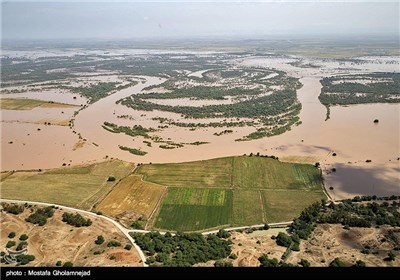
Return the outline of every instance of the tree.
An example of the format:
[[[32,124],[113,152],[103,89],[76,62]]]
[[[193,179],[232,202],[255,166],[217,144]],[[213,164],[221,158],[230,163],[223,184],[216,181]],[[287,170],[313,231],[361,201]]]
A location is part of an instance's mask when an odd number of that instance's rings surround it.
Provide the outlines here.
[[[95,240],[95,244],[99,245],[103,243],[105,242],[103,241],[105,241],[103,236],[101,235],[97,236],[97,239]]]
[[[7,242],[6,247],[6,248],[10,248],[16,245],[16,242],[15,241],[11,241],[11,240]]]
[[[346,265],[343,261],[338,258],[336,258],[328,265],[331,267],[346,267]]]
[[[8,236],[8,238],[14,238],[16,235],[16,233],[14,232],[10,232]]]
[[[59,267],[63,264],[62,263],[60,260],[56,262],[56,266]]]
[[[265,255],[265,254],[258,258],[261,264],[260,266],[263,267],[278,267],[279,265],[279,263],[277,259],[276,258],[270,259],[269,259],[267,255]]]
[[[276,243],[281,246],[288,247],[289,247],[292,242],[292,238],[288,235],[280,231],[276,239]]]
[[[22,234],[19,238],[19,240],[24,241],[28,239],[28,235],[24,234]]]
[[[64,267],[73,267],[73,263],[69,261],[67,262],[65,262],[63,266]]]
[[[311,265],[309,261],[304,259],[301,259],[299,263],[297,263],[303,267],[310,267]]]
[[[108,182],[112,182],[116,180],[117,179],[113,176],[109,176],[107,180]]]
[[[214,267],[233,267],[233,266],[232,262],[218,261],[220,260],[216,261],[214,264]]]
[[[23,247],[28,245],[29,244],[25,241],[21,241],[23,242],[20,242],[16,248],[16,251],[19,251],[23,249]]]
[[[366,267],[366,266],[365,262],[361,260],[357,260],[355,264],[352,266],[357,267]]]
[[[395,256],[396,256],[391,250],[388,254],[387,260],[390,261],[394,261],[395,260]]]
[[[129,251],[130,249],[131,251],[132,245],[130,244],[126,244],[128,245],[125,245],[124,249]]]
[[[220,229],[216,235],[218,236],[216,237],[227,239],[225,238],[229,238],[231,235],[229,232],[223,229]]]

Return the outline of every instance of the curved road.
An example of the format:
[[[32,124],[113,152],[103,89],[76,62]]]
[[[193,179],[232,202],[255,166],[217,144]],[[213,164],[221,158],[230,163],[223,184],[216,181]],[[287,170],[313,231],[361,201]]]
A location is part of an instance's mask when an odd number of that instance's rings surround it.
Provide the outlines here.
[[[25,204],[26,203],[34,205],[49,206],[54,206],[59,207],[65,210],[81,213],[87,215],[93,216],[94,217],[101,218],[110,222],[116,226],[129,240],[134,246],[138,253],[142,261],[143,265],[143,266],[147,267],[148,266],[145,262],[146,258],[143,252],[140,248],[135,242],[133,238],[129,235],[129,232],[134,232],[132,231],[127,229],[122,226],[118,223],[112,219],[102,215],[98,215],[92,212],[87,211],[74,208],[61,205],[59,205],[51,203],[35,202],[31,201],[13,200],[9,199],[0,199],[0,202],[13,203]]]

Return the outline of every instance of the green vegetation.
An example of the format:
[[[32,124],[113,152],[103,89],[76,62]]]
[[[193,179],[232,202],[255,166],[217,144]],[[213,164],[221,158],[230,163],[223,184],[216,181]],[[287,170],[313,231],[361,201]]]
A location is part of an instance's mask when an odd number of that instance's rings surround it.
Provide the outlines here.
[[[28,239],[29,238],[28,235],[24,234],[22,234],[19,238],[19,240],[24,241]]]
[[[323,78],[321,81],[322,87],[319,99],[328,109],[327,118],[329,118],[329,106],[342,105],[372,103],[400,103],[400,73],[373,73],[371,74],[360,74],[335,76]]]
[[[3,203],[3,210],[9,213],[16,215],[21,214],[24,210],[25,207],[21,205],[13,204],[9,204],[5,203],[4,205]],[[2,191],[3,193],[3,188]]]
[[[58,267],[62,266],[62,262],[60,260],[56,262],[56,266]]]
[[[6,248],[10,248],[16,245],[16,242],[11,240],[9,240],[6,245]]]
[[[16,233],[14,232],[10,232],[8,236],[8,238],[14,238],[16,235]]]
[[[15,172],[0,183],[1,191],[1,198],[44,202],[57,204],[89,210],[111,190],[115,183],[120,179],[126,177],[132,170],[135,164],[116,160],[108,161],[84,166],[66,167],[40,172]],[[6,212],[22,213],[24,206],[3,204]],[[116,178],[115,182],[107,182],[110,173]]]
[[[119,146],[120,149],[126,151],[127,151],[133,154],[137,155],[142,156],[147,154],[147,152],[133,148],[131,148],[124,146]]]
[[[108,131],[114,133],[123,133],[132,137],[141,136],[147,139],[147,138],[151,138],[148,134],[149,132],[153,132],[157,130],[150,128],[149,129],[145,128],[140,125],[135,125],[132,127],[123,126],[119,126],[115,124],[107,122],[103,122],[105,123],[101,126]]]
[[[169,188],[166,196],[162,203],[159,215],[157,217],[154,227],[157,228],[171,230],[198,230],[215,227],[216,226],[229,224],[230,220],[230,213],[232,206],[232,191],[220,189],[206,189],[184,188]]]
[[[117,179],[113,176],[109,176],[107,180],[109,182],[113,182]]]
[[[116,85],[119,83],[112,82],[108,82],[106,83],[102,82],[95,85],[91,85],[86,87],[80,86],[82,87],[69,87],[67,88],[74,92],[78,93],[84,96],[92,102],[94,102],[100,99],[105,97],[111,92],[115,90],[116,90]]]
[[[223,131],[214,133],[215,136],[220,136],[226,134],[233,133],[233,130],[225,130]]]
[[[33,224],[37,224],[40,226],[44,226],[42,225],[46,224],[48,218],[52,217],[54,213],[54,207],[48,206],[49,207],[35,209],[37,210],[36,211],[27,217],[25,220]]]
[[[65,212],[62,216],[62,221],[67,223],[68,224],[76,227],[80,227],[84,226],[86,227],[91,225],[92,223],[93,222],[89,219],[86,219],[82,217],[79,213],[73,214],[72,214]]]
[[[328,265],[331,267],[346,267],[349,266],[345,264],[347,263],[344,263],[340,258],[336,258]]]
[[[167,194],[163,200],[154,222],[154,228],[170,230],[194,231],[226,225],[245,225],[269,222],[276,222],[289,221],[297,216],[308,205],[325,198],[321,188],[322,184],[318,169],[314,166],[302,164],[283,163],[273,158],[261,156],[245,156],[241,157],[231,157],[185,163],[141,165],[135,172],[143,176],[144,180],[168,186]]]
[[[17,255],[16,257],[16,261],[21,265],[25,265],[34,260],[35,260],[35,256],[31,255],[26,255],[20,254],[22,255]]]
[[[73,263],[69,261],[67,263],[66,261],[63,265],[63,267],[73,267]]]
[[[0,100],[0,108],[3,110],[30,110],[37,107],[54,107],[52,108],[61,107],[59,108],[64,107],[66,108],[71,107],[78,107],[75,105],[59,103],[51,101],[46,101],[34,99],[20,98],[3,98],[1,99]]]
[[[132,245],[130,244],[126,244],[128,245],[125,245],[124,249],[130,251],[132,247]]]
[[[103,236],[101,235],[97,236],[97,239],[95,240],[95,244],[100,245],[105,241]]]
[[[138,245],[148,256],[146,263],[152,266],[185,267],[199,263],[203,263],[212,260],[219,260],[228,257],[231,253],[230,240],[221,239],[214,235],[203,236],[203,235],[195,233],[187,234],[179,232],[174,236],[169,233],[162,235],[158,232],[151,232],[146,234],[134,233],[132,235]]]
[[[233,267],[233,266],[232,262],[226,261],[217,261],[214,263],[214,267]]]
[[[26,246],[29,244],[25,241],[21,241],[23,242],[20,242],[16,248],[16,251],[20,251],[21,250]]]
[[[295,219],[291,226],[291,230],[302,239],[308,239],[317,224],[324,223],[335,224],[339,223],[348,228],[353,227],[370,227],[384,225],[390,225],[396,227],[400,226],[400,214],[398,211],[398,205],[395,203],[391,205],[386,201],[380,204],[376,202],[362,203],[353,201],[362,201],[361,197],[356,197],[356,199],[350,200],[345,200],[338,204],[331,203],[327,206],[325,201],[320,202],[316,202],[302,211],[299,217]],[[367,248],[363,248],[362,253],[369,254],[369,249]],[[373,199],[370,197],[364,197],[364,199],[377,200],[377,198]],[[397,197],[393,195],[393,199],[397,199]]]
[[[297,101],[296,91],[301,85],[297,79],[288,76],[283,72],[277,71],[276,75],[267,79],[262,78],[275,72],[269,70],[244,68],[235,70],[222,69],[206,71],[202,78],[182,75],[170,79],[158,86],[146,88],[150,91],[154,88],[159,88],[168,91],[162,93],[148,92],[138,95],[133,95],[118,102],[134,109],[149,111],[157,110],[177,113],[186,118],[204,119],[209,118],[234,118],[238,121],[232,121],[200,123],[187,123],[170,121],[164,118],[157,118],[162,123],[186,127],[208,127],[241,126],[248,125],[257,126],[257,131],[237,141],[245,141],[279,134],[291,129],[293,125],[300,123],[298,116],[302,105]],[[195,100],[226,100],[231,97],[236,101],[229,104],[220,104],[199,106],[182,106],[162,105],[151,101],[156,100],[183,98],[189,98]],[[216,133],[217,136],[230,132],[226,130],[220,133]],[[279,86],[279,90],[270,87],[273,86]],[[222,84],[216,87],[215,82]]]
[[[111,240],[113,241],[109,241],[107,244],[107,247],[117,247],[121,246],[121,243],[117,241]]]

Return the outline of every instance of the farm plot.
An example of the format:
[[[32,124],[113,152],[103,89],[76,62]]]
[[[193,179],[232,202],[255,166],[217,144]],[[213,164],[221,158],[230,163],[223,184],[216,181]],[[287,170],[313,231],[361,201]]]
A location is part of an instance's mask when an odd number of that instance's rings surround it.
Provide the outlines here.
[[[134,164],[116,160],[96,164],[83,166],[69,167],[54,169],[44,172],[15,172],[11,175],[5,178],[1,183],[1,197],[11,199],[45,202],[58,204],[90,210],[95,203],[103,198],[108,193],[118,180],[126,176],[131,173],[134,166]],[[115,176],[116,182],[107,182],[108,176]]]
[[[322,181],[318,169],[309,164],[286,163],[270,158],[258,156],[243,156],[239,157],[229,157],[210,160],[175,164],[154,164],[141,166],[137,173],[141,174],[147,180],[168,186],[168,191],[155,218],[154,227],[158,229],[190,231],[203,230],[215,227],[250,225],[256,224],[287,221],[299,215],[306,206],[325,197],[322,188]]]
[[[205,187],[220,188],[229,188],[231,183],[231,171],[233,158],[219,158],[210,160],[171,164],[159,164],[143,165],[138,168],[137,173],[144,176],[144,180],[172,187],[191,187],[195,188],[199,187],[201,188]]]
[[[166,196],[162,203],[161,208],[155,222],[155,228],[160,229],[182,231],[192,231],[208,229],[223,225],[229,225],[231,222],[232,194],[232,190],[216,189],[172,188],[169,188]]]
[[[156,184],[142,181],[140,176],[136,175],[130,175],[119,182],[107,196],[98,205],[96,209],[107,215],[114,217],[129,212],[135,213],[139,215],[143,215],[145,219],[148,219],[156,207],[158,202],[165,191],[166,187]]]
[[[4,98],[0,99],[0,108],[4,110],[30,110],[37,107],[48,108],[71,108],[78,107],[77,105],[67,104],[54,102],[50,102],[46,101],[33,99],[19,98]]]
[[[263,190],[262,193],[265,207],[266,219],[268,223],[290,221],[297,217],[301,212],[305,208],[313,203],[322,199],[326,199],[326,197],[322,191],[293,190]]]
[[[321,181],[319,173],[317,169],[311,165],[288,163],[269,158],[259,157],[235,157],[233,163],[233,184],[235,188],[260,189],[310,189],[321,188]]]
[[[264,223],[264,215],[263,202],[260,191],[254,190],[234,190],[233,195],[233,206],[232,211],[233,225],[251,225]]]

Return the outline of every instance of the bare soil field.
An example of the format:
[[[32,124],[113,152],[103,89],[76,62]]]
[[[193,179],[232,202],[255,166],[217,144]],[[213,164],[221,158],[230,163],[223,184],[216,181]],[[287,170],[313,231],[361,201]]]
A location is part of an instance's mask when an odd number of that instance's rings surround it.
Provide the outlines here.
[[[77,228],[62,222],[62,210],[56,210],[53,217],[48,219],[46,224],[43,226],[34,225],[25,221],[25,218],[30,215],[30,210],[26,208],[23,213],[18,215],[8,214],[3,211],[0,213],[1,229],[0,243],[3,251],[6,251],[5,244],[9,241],[8,234],[13,231],[17,234],[13,239],[18,243],[18,237],[22,234],[28,234],[28,254],[35,256],[35,260],[29,263],[28,266],[55,266],[57,261],[66,262],[72,262],[74,266],[142,266],[140,258],[134,247],[129,250],[124,249],[125,245],[130,244],[129,240],[111,223],[102,219],[90,217],[93,223],[88,227],[83,227]],[[121,243],[121,247],[107,247],[107,243],[113,240]],[[94,242],[100,234],[105,238],[104,244],[98,245]],[[11,266],[13,265],[1,264],[1,266]],[[94,254],[97,250],[100,254]]]
[[[155,210],[164,193],[165,193],[166,187],[153,183],[142,181],[141,176],[137,175],[130,175],[119,182],[105,198],[95,209],[109,216],[115,217],[122,222],[126,216],[127,218],[142,217],[148,220]],[[133,222],[131,218],[129,222]],[[127,225],[129,228],[130,224]]]

